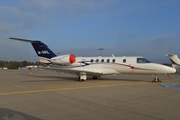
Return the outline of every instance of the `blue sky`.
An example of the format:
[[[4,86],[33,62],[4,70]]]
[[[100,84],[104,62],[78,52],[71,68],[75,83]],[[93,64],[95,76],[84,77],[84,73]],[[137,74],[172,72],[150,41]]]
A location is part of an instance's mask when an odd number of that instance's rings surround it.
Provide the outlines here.
[[[102,56],[109,56],[113,54],[116,56],[143,56],[149,59],[150,61],[159,63],[170,62],[168,58],[164,55],[167,53],[173,53],[180,56],[180,49],[179,51],[180,43],[180,1],[178,0],[0,0],[0,60],[18,60],[16,61],[22,60],[35,61],[37,57],[33,49],[30,44],[16,41],[8,40],[7,37],[16,37],[35,40],[40,40],[47,44],[55,53],[66,54],[73,53],[77,56],[98,56],[99,54],[98,48],[103,47]]]

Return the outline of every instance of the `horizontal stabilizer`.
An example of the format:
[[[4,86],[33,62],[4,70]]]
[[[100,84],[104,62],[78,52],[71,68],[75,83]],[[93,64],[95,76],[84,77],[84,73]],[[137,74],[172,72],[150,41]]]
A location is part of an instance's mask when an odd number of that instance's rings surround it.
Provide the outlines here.
[[[41,43],[41,41],[28,40],[26,39],[17,38],[9,37],[11,38],[7,38],[10,39],[16,40],[20,41],[32,43]]]

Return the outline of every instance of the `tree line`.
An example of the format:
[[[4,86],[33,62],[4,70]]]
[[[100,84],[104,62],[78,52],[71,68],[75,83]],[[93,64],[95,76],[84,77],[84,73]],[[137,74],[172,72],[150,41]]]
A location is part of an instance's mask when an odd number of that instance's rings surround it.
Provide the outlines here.
[[[4,61],[0,60],[0,68],[5,68],[3,67],[10,69],[15,69],[22,68],[26,66],[36,65],[40,65],[40,63],[38,62],[30,62],[25,60],[23,61]]]

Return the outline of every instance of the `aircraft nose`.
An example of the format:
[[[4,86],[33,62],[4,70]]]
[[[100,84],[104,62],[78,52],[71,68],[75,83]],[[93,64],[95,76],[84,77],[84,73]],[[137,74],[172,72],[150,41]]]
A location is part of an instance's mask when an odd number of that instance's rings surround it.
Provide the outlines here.
[[[176,71],[176,69],[171,67],[166,66],[166,72],[169,73],[175,73]]]
[[[174,68],[172,68],[172,72],[175,73],[176,73],[176,69]]]

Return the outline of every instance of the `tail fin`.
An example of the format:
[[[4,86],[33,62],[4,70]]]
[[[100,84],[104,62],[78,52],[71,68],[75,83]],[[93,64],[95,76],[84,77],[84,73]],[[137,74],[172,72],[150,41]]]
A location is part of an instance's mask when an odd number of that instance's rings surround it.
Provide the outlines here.
[[[38,56],[40,60],[40,62],[47,64],[51,64],[50,58],[51,60],[51,58],[56,56],[56,54],[49,49],[47,45],[40,41],[36,41],[24,39],[10,37],[9,39],[17,40],[20,41],[27,42],[31,43]]]
[[[176,68],[180,68],[180,60],[176,54],[166,54],[166,56],[168,56],[172,63],[172,66]]]

